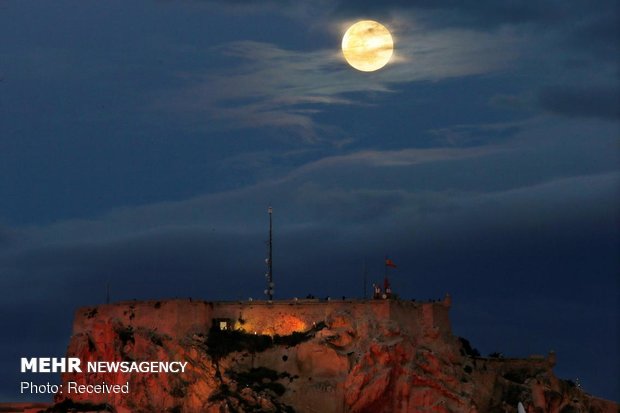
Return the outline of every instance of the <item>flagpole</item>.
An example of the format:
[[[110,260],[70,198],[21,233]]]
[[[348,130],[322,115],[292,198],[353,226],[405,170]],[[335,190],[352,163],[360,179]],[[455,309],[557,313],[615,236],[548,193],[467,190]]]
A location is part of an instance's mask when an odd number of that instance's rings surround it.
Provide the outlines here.
[[[390,298],[392,294],[392,290],[390,287],[388,275],[389,271],[388,267],[389,268],[396,268],[396,266],[394,262],[386,255],[385,258],[385,264],[384,262],[385,268],[384,289],[387,298]]]
[[[388,264],[387,266],[388,261],[388,257],[389,256],[385,255],[384,264],[384,277],[387,278],[388,272]]]
[[[387,299],[387,290],[389,285],[388,276],[388,257],[386,253],[384,263],[384,294]]]

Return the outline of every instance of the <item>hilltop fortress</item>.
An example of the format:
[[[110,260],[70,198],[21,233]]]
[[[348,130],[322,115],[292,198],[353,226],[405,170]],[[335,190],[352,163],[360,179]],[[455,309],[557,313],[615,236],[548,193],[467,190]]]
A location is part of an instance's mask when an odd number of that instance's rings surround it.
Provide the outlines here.
[[[414,412],[515,412],[520,401],[529,412],[548,413],[592,412],[597,413],[618,412],[618,404],[591,397],[569,381],[560,380],[553,375],[554,354],[523,359],[481,358],[465,340],[452,335],[449,317],[450,297],[441,301],[421,302],[394,300],[315,300],[216,302],[181,300],[126,302],[78,309],[66,357],[77,357],[84,363],[91,361],[144,361],[187,362],[187,368],[181,373],[72,372],[62,374],[62,382],[85,386],[128,384],[128,393],[106,393],[56,394],[54,411],[66,411],[71,408],[96,411],[135,412],[307,412],[336,413],[361,412],[385,413]]]

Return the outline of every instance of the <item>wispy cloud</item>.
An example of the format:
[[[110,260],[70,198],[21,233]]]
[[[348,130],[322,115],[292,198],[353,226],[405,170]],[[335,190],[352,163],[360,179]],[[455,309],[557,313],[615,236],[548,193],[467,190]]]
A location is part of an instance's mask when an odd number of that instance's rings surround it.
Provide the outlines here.
[[[60,243],[105,243],[118,239],[155,236],[160,233],[191,227],[209,230],[246,231],[256,227],[252,222],[252,210],[259,205],[263,206],[273,201],[279,204],[290,205],[287,209],[302,211],[312,207],[312,202],[305,202],[304,189],[314,190],[316,184],[324,194],[314,199],[325,198],[337,192],[329,189],[335,181],[340,183],[345,193],[362,193],[380,195],[381,191],[372,183],[358,191],[357,179],[351,180],[348,175],[354,174],[356,178],[383,170],[392,171],[392,168],[410,168],[421,165],[480,158],[506,149],[499,147],[480,148],[408,149],[388,151],[356,151],[346,155],[326,157],[306,164],[293,170],[281,177],[271,179],[240,189],[200,196],[182,201],[157,203],[143,206],[116,209],[100,217],[92,219],[74,219],[43,226],[32,226],[13,231],[12,237],[6,240],[6,244],[17,249],[34,245],[44,245]],[[313,214],[303,220],[315,218]]]
[[[326,0],[316,7],[299,7],[293,1],[277,5],[281,13],[304,23],[305,29],[332,33],[329,48],[309,50],[288,50],[276,44],[244,41],[222,44],[216,51],[237,61],[237,67],[217,75],[196,78],[166,101],[167,108],[195,112],[225,128],[257,128],[284,131],[287,137],[296,137],[307,142],[349,138],[345,133],[321,120],[319,115],[335,105],[368,105],[373,103],[372,93],[399,93],[407,84],[486,74],[507,70],[529,80],[529,85],[520,85],[514,96],[506,94],[496,100],[527,112],[541,110],[571,116],[584,116],[617,119],[617,112],[613,92],[601,95],[601,87],[617,90],[617,56],[616,26],[620,15],[613,2],[607,0],[598,8],[592,8],[586,1],[562,5],[547,1],[524,5],[506,1],[483,1],[472,6],[461,6],[451,1],[425,2],[388,1],[379,5],[369,1]],[[385,68],[375,73],[357,73],[346,64],[339,50],[340,39],[349,21],[375,15],[393,31],[396,47],[392,62]],[[274,10],[274,2],[237,1],[223,9],[254,11],[263,8]],[[569,89],[576,86],[587,95],[585,102]],[[567,107],[560,98],[567,95],[574,107]],[[547,86],[550,81],[560,85],[551,92]],[[569,90],[563,94],[556,89]],[[598,74],[592,79],[593,69]]]
[[[564,87],[549,87],[542,90],[539,96],[539,102],[542,108],[554,114],[572,117],[589,117],[613,120],[620,120],[620,87],[611,88],[607,87],[595,86],[586,88]]]
[[[536,187],[551,182],[583,176],[581,187],[587,187],[588,176],[615,177],[618,156],[612,149],[615,141],[615,128],[608,125],[607,129],[583,124],[560,126],[549,120],[518,124],[519,130],[513,140],[492,145],[480,145],[467,147],[413,148],[394,150],[358,150],[345,154],[324,157],[297,167],[279,177],[272,177],[244,188],[200,196],[180,201],[156,203],[142,206],[115,209],[99,217],[61,221],[50,225],[26,227],[4,231],[3,251],[8,252],[60,244],[104,244],[126,239],[158,237],[166,233],[192,231],[237,234],[259,231],[262,225],[255,220],[265,205],[272,203],[281,207],[281,225],[334,225],[341,228],[345,222],[365,222],[370,226],[373,220],[391,219],[395,207],[406,212],[402,215],[414,219],[423,210],[425,220],[431,211],[445,211],[460,205],[464,210],[481,211],[501,194],[515,193],[509,204],[515,205]],[[556,193],[550,197],[562,203],[573,196],[568,184],[561,189],[567,194]],[[582,138],[597,133],[601,134],[587,141]],[[551,189],[544,189],[535,197],[540,198]],[[498,125],[488,125],[489,129],[502,128]],[[577,159],[581,165],[578,169],[573,166]],[[605,178],[608,184],[617,178]],[[560,146],[565,154],[558,155]]]
[[[330,127],[319,123],[315,115],[324,111],[331,105],[368,105],[373,103],[365,94],[398,92],[400,85],[413,82],[430,81],[489,73],[504,68],[518,53],[519,38],[509,30],[486,33],[463,29],[430,31],[399,26],[399,31],[395,32],[396,48],[392,63],[385,69],[372,73],[358,73],[347,65],[339,50],[339,40],[335,37],[332,49],[305,51],[284,49],[276,45],[251,41],[238,41],[222,45],[214,50],[238,61],[238,65],[219,74],[193,78],[183,90],[166,98],[164,105],[175,110],[193,112],[204,115],[208,120],[224,122],[228,128],[248,128],[252,127],[282,129],[309,142],[315,142],[324,138],[326,132],[335,132]]]

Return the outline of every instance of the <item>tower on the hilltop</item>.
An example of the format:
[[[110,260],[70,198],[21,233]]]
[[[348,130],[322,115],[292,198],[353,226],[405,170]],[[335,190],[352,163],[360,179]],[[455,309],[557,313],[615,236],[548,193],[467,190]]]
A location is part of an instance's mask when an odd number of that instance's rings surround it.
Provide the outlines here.
[[[272,242],[273,238],[272,217],[273,213],[273,209],[270,205],[268,208],[269,220],[269,231],[268,252],[268,256],[265,261],[267,265],[267,271],[265,275],[267,280],[267,288],[264,292],[267,296],[270,301],[273,300],[274,289],[273,274],[273,267],[272,263],[273,251],[273,244]]]

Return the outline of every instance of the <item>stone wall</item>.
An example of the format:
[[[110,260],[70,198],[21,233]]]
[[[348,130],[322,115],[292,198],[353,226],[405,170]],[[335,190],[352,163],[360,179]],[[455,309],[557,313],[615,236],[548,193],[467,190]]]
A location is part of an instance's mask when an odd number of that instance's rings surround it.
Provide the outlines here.
[[[201,301],[181,300],[167,300],[163,301],[134,301],[79,308],[75,314],[73,326],[73,334],[88,332],[95,330],[95,325],[103,320],[119,320],[124,324],[139,328],[156,329],[159,333],[174,336],[181,336],[195,330],[204,330],[210,327],[213,316],[213,303]]]
[[[449,305],[445,301],[428,303],[422,302],[387,300],[315,300],[254,301],[240,302],[210,302],[190,300],[134,301],[80,308],[76,311],[73,326],[73,334],[92,331],[99,320],[109,320],[116,319],[135,328],[155,329],[158,333],[176,337],[199,331],[208,331],[214,319],[230,319],[233,323],[233,328],[259,334],[284,335],[308,330],[318,323],[331,321],[327,319],[340,313],[354,319],[363,320],[381,320],[394,322],[409,335],[432,334],[452,335],[449,317]]]

